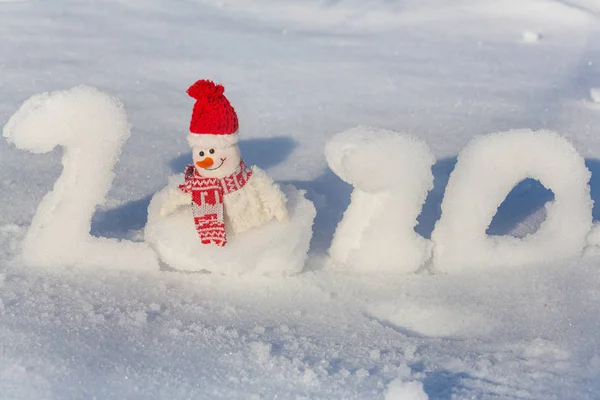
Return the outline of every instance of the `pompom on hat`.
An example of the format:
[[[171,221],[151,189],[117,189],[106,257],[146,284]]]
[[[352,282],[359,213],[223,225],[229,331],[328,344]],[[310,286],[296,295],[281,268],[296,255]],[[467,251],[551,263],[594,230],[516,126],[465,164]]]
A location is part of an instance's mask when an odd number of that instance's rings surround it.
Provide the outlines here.
[[[188,142],[191,147],[197,146],[209,148],[223,148],[231,146],[238,142],[238,130],[239,126],[236,112],[228,100],[224,95],[224,87],[209,80],[199,80],[187,89],[187,94],[196,100],[192,113],[190,124],[190,133],[187,137]]]

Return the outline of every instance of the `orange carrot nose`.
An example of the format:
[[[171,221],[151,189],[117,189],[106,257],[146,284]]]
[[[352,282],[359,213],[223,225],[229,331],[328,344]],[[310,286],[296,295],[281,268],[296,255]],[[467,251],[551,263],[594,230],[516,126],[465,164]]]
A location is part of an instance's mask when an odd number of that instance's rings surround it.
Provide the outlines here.
[[[202,168],[206,168],[210,167],[215,164],[214,163],[213,159],[209,157],[208,157],[204,159],[204,160],[196,162],[196,165]]]

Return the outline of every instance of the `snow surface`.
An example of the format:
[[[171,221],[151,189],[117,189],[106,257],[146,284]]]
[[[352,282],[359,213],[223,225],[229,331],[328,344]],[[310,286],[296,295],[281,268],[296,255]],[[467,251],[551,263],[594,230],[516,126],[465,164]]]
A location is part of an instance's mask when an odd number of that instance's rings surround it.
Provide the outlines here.
[[[469,269],[449,275],[426,268],[415,274],[354,274],[328,267],[326,252],[349,201],[352,188],[328,169],[323,148],[332,135],[362,124],[405,133],[424,141],[436,156],[433,188],[429,193],[414,230],[428,239],[440,215],[445,188],[459,152],[477,135],[518,128],[545,129],[561,133],[579,151],[592,175],[593,221],[600,220],[599,108],[589,106],[590,88],[598,87],[600,58],[600,7],[595,0],[502,0],[491,2],[463,0],[320,1],[264,0],[167,2],[130,0],[41,2],[0,0],[0,124],[4,125],[31,95],[87,84],[122,100],[133,128],[114,169],[115,177],[104,204],[99,206],[91,221],[92,236],[142,241],[150,198],[190,161],[185,136],[192,104],[184,89],[197,79],[210,78],[224,83],[242,124],[240,147],[245,160],[266,170],[275,180],[301,188],[318,209],[305,272],[291,277],[227,276],[116,268],[108,258],[103,268],[28,268],[17,256],[36,209],[61,174],[61,149],[34,155],[2,139],[0,148],[0,399],[82,398],[211,398],[232,399],[265,398],[380,399],[404,392],[431,399],[596,399],[600,397],[600,276],[598,255],[507,269]],[[489,234],[522,236],[536,231],[545,218],[545,205],[553,196],[536,181],[525,180],[514,188],[491,221]],[[522,31],[543,32],[543,39],[531,46],[522,44]]]
[[[522,35],[523,41],[526,43],[534,43],[538,42],[541,38],[542,36],[540,33],[536,32],[528,31],[524,31]]]

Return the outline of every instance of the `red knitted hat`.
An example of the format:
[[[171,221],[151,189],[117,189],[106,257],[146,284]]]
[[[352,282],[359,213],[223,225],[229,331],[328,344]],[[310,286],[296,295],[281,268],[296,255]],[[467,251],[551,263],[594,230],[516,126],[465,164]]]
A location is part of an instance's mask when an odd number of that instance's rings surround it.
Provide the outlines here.
[[[187,138],[190,146],[214,147],[219,148],[228,147],[238,142],[238,119],[234,109],[224,95],[224,87],[209,80],[199,80],[187,89],[187,94],[196,100],[193,110],[190,125],[190,133]]]

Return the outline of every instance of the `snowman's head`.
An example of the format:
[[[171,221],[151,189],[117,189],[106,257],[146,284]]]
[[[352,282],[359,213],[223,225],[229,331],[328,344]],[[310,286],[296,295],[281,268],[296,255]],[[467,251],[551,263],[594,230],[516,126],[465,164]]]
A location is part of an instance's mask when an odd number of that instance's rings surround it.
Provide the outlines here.
[[[232,145],[224,148],[202,146],[196,145],[192,147],[194,165],[199,174],[204,177],[215,178],[222,178],[232,174],[239,167],[241,160],[241,156],[239,148],[236,143]]]

